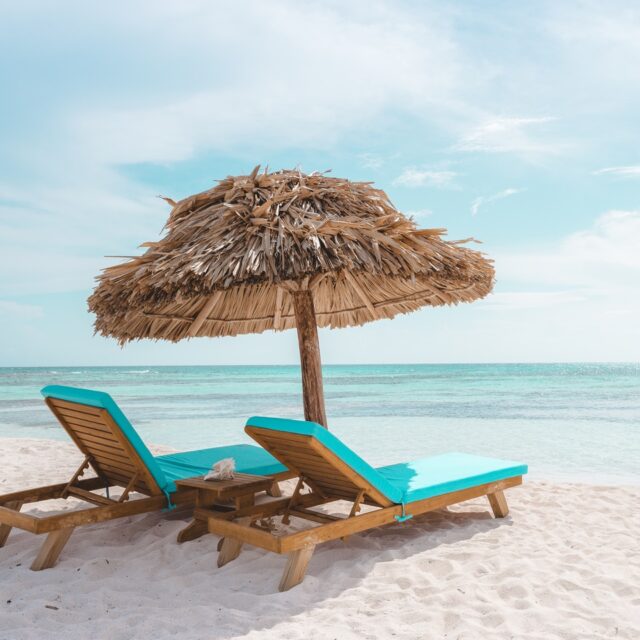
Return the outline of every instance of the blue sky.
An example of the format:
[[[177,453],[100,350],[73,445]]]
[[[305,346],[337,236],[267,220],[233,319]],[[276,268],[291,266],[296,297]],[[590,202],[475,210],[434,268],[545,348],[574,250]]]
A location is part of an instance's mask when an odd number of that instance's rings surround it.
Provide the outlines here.
[[[484,301],[452,308],[430,309],[355,329],[320,332],[324,362],[640,361],[640,8],[636,2],[316,2],[182,2],[4,2],[0,10],[0,365],[297,363],[297,344],[294,332],[169,344],[139,343],[120,349],[114,342],[94,336],[86,304],[96,273],[115,260],[103,256],[135,254],[140,243],[157,237],[169,212],[158,193],[177,199],[209,187],[217,177],[248,172],[259,162],[275,169],[300,166],[307,171],[331,169],[334,175],[371,180],[387,191],[398,209],[415,216],[421,226],[448,228],[451,240],[475,236],[497,264],[496,292]]]

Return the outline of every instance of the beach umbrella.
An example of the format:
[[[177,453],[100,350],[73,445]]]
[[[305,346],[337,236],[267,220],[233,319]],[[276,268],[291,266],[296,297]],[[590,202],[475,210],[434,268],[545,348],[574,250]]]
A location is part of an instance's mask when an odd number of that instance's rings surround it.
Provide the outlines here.
[[[444,229],[418,229],[414,221],[397,211],[385,193],[367,182],[354,182],[320,173],[305,174],[298,170],[267,172],[256,168],[248,175],[225,178],[211,189],[176,202],[165,198],[173,207],[161,240],[144,243],[145,253],[105,269],[88,301],[90,311],[96,314],[95,331],[123,343],[143,338],[176,341],[196,337],[212,337],[297,329],[301,363],[305,419],[327,426],[317,327],[340,328],[354,326],[431,306],[469,302],[489,294],[495,277],[492,262],[481,253],[443,239]]]

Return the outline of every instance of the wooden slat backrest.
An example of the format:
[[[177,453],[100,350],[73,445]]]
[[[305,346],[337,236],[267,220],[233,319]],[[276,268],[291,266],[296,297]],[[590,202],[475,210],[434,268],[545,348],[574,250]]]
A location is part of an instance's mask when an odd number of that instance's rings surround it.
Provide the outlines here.
[[[133,488],[137,491],[147,495],[160,495],[162,492],[146,466],[107,410],[101,408],[51,397],[46,397],[45,401],[62,426],[67,432],[81,452],[90,457],[90,463],[97,475],[107,480],[112,484],[126,487],[137,472],[138,478]]]
[[[291,470],[302,476],[313,489],[326,497],[334,497],[338,499],[355,500],[362,489],[373,502],[382,506],[389,506],[393,503],[325,446],[312,436],[303,435],[251,426],[246,426],[245,431],[265,449]]]

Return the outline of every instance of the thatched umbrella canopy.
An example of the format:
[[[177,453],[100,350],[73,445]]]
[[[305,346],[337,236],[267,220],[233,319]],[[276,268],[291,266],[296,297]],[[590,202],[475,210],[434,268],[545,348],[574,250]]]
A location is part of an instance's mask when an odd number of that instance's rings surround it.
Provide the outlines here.
[[[143,338],[175,340],[204,336],[230,336],[297,327],[302,364],[305,418],[326,425],[317,326],[336,328],[359,325],[425,307],[472,301],[485,296],[492,290],[494,275],[493,263],[481,253],[440,238],[445,229],[418,229],[413,221],[396,210],[384,192],[367,183],[290,170],[261,174],[257,166],[250,175],[225,178],[211,189],[176,202],[166,199],[173,207],[166,226],[167,233],[160,241],[144,243],[146,253],[104,270],[89,301],[89,309],[96,314],[95,331],[123,342]]]

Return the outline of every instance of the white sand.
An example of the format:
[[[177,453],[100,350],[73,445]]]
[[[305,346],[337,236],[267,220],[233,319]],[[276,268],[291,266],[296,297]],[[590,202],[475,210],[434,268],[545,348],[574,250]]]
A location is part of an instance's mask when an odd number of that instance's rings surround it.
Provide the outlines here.
[[[147,515],[76,529],[55,568],[37,573],[28,569],[41,539],[15,529],[0,556],[0,639],[9,640],[28,638],[105,639],[153,638],[208,639],[218,638],[339,639],[361,638],[542,639],[640,638],[640,488],[528,483],[507,493],[512,515],[504,520],[493,520],[484,499],[351,538],[347,545],[337,541],[320,546],[312,559],[305,582],[287,593],[276,591],[285,558],[247,546],[239,559],[218,570],[215,563],[217,538],[210,535],[180,546],[174,540],[185,523],[184,516]],[[57,442],[3,438],[0,442],[0,492],[67,479],[81,458],[72,446]]]

